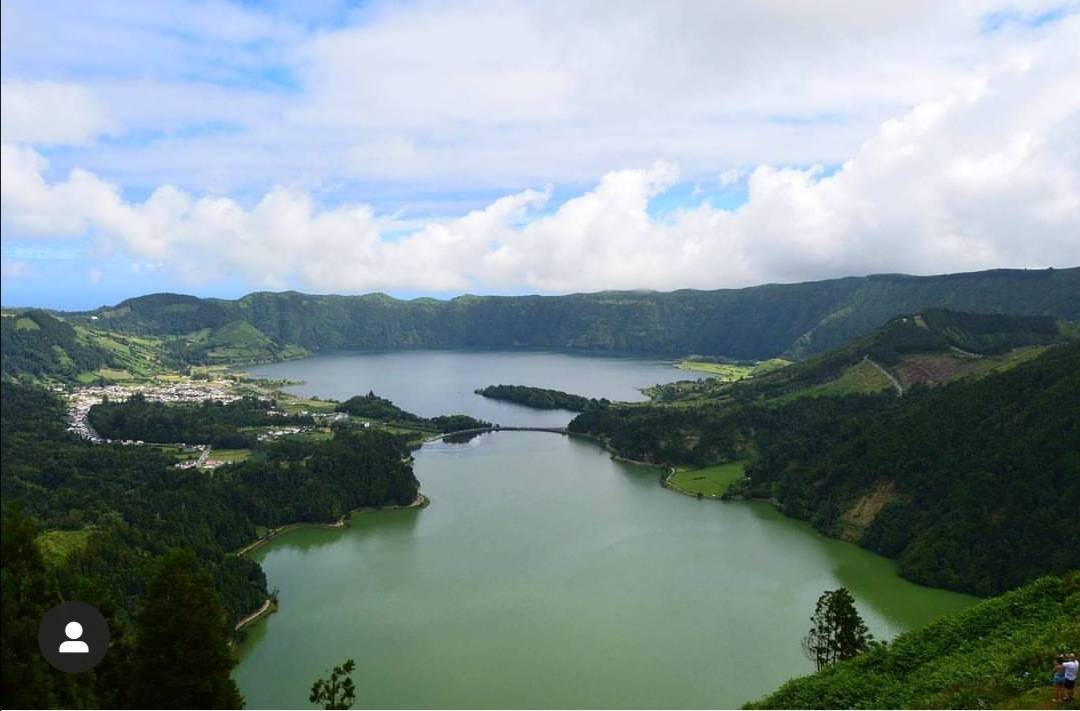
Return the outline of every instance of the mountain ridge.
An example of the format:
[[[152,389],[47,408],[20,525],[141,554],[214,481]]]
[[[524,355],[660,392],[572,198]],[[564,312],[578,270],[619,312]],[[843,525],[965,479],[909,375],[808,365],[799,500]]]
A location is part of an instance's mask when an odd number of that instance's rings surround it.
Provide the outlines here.
[[[696,353],[760,359],[784,354],[798,358],[823,351],[870,331],[894,316],[930,307],[987,313],[1052,316],[1059,319],[1080,320],[1080,267],[1039,270],[993,270],[929,276],[889,274],[712,290],[682,289],[668,292],[606,291],[560,295],[487,296],[461,295],[445,301],[428,298],[402,300],[377,292],[360,295],[315,295],[296,292],[254,292],[237,299],[200,298],[188,295],[164,293],[131,298],[112,306],[79,312],[56,312],[63,318],[132,335],[178,336],[245,320],[280,348],[295,346],[309,351],[417,347],[534,347],[608,350],[677,355]]]

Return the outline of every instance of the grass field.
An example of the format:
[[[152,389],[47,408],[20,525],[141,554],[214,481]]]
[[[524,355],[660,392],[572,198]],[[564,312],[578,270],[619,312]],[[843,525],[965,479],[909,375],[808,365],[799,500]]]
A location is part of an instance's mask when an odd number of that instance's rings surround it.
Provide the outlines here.
[[[93,531],[89,528],[74,530],[53,530],[43,532],[37,536],[35,540],[47,564],[57,565],[63,562],[71,553],[84,547]]]
[[[289,414],[296,414],[302,411],[320,413],[333,412],[338,404],[336,401],[326,400],[295,398],[287,395],[281,396],[279,393],[278,402],[278,406],[284,411]]]
[[[714,498],[722,495],[730,485],[744,476],[746,461],[737,461],[720,465],[698,469],[677,471],[667,479],[668,485],[684,493]]]
[[[176,445],[165,444],[159,445],[146,445],[156,449],[171,457],[177,462],[188,461],[197,458],[198,455],[195,450],[180,447]]]
[[[782,368],[791,365],[792,361],[781,358],[772,358],[767,360],[758,362],[752,369],[750,375],[753,376],[759,376]]]
[[[704,373],[726,382],[733,382],[748,377],[755,367],[749,366],[689,360],[683,360],[676,365],[678,369]]]
[[[872,364],[865,361],[861,361],[849,367],[836,379],[799,390],[780,399],[781,402],[808,396],[839,396],[853,394],[867,394],[892,389],[893,386],[889,379]]]
[[[234,463],[247,460],[252,454],[251,450],[247,449],[213,449],[209,455],[209,459],[230,463]]]

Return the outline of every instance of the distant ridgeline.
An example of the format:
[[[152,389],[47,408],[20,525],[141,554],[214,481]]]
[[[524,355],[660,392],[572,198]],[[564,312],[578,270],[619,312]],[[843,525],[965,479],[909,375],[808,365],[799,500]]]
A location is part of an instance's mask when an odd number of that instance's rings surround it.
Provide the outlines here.
[[[1040,575],[1080,568],[1080,547],[1047,543],[1071,539],[1075,511],[1080,510],[1080,342],[1049,346],[1065,339],[1050,318],[983,315],[928,310],[916,315],[896,318],[878,330],[841,347],[764,375],[728,385],[702,381],[658,392],[664,398],[649,404],[619,404],[588,410],[571,421],[569,430],[600,437],[624,457],[667,465],[700,466],[751,458],[746,477],[726,494],[770,500],[787,514],[810,521],[820,530],[899,559],[901,574],[922,583],[985,595],[1004,591]]]
[[[157,294],[131,299],[112,307],[64,315],[73,322],[126,334],[174,337],[171,353],[191,363],[236,358],[280,358],[315,350],[420,347],[536,347],[616,350],[678,355],[697,353],[760,360],[784,353],[797,357],[821,352],[874,329],[892,317],[930,307],[982,312],[1039,315],[1072,320],[1080,319],[1080,268],[1036,271],[1000,270],[932,277],[884,275],[712,291],[683,290],[672,292],[623,291],[559,296],[463,296],[447,301],[423,298],[404,302],[378,293],[361,296],[321,296],[296,293],[254,293],[237,300],[206,299],[170,294]]]

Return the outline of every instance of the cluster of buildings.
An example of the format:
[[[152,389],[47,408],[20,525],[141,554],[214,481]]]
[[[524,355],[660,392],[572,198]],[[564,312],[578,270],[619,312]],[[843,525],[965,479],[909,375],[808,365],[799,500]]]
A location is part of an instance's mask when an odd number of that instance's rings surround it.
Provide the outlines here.
[[[260,434],[256,437],[260,441],[269,441],[285,435],[299,434],[310,429],[309,427],[295,426],[285,426],[280,428],[274,429]]]
[[[124,401],[139,393],[148,400],[166,402],[200,402],[208,399],[224,402],[230,402],[241,398],[226,381],[181,381],[176,383],[155,384],[92,386],[76,389],[68,395],[68,409],[69,431],[93,442],[106,442],[94,430],[87,419],[90,408],[106,399],[112,401]],[[142,444],[142,441],[125,441],[121,444]]]
[[[186,380],[173,383],[156,383],[81,387],[67,393],[69,430],[81,437],[95,443],[116,443],[124,445],[144,445],[142,440],[109,440],[101,437],[88,422],[88,413],[93,406],[106,400],[120,402],[139,394],[149,401],[170,402],[201,402],[207,400],[230,402],[240,399],[241,395],[237,394],[234,383],[227,381],[193,381]],[[189,451],[196,456],[173,465],[179,469],[214,469],[229,462],[211,459],[211,446],[204,444],[173,443],[174,445]],[[309,426],[282,425],[257,435],[260,441],[272,440],[282,436],[299,434],[316,428]],[[310,413],[325,426],[335,421],[348,419],[348,415],[341,413]],[[267,410],[267,415],[286,415],[282,410]],[[363,423],[366,428],[371,423]]]
[[[212,448],[208,445],[194,445],[192,448],[198,452],[197,457],[175,464],[174,467],[180,469],[203,468],[215,468],[225,463],[220,461],[207,460]]]

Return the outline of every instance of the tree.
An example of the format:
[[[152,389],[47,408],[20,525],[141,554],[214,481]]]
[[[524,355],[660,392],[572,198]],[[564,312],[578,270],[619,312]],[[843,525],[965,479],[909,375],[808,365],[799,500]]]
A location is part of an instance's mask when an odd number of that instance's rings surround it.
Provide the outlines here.
[[[136,706],[146,708],[241,708],[244,701],[229,674],[235,663],[229,648],[229,629],[222,606],[214,590],[210,576],[199,564],[191,550],[180,550],[166,555],[149,587],[145,605],[139,617],[142,632],[136,651],[135,665],[136,671],[133,693]]]
[[[311,703],[322,704],[324,709],[350,709],[355,701],[355,686],[350,676],[356,667],[353,659],[348,659],[343,664],[336,667],[332,670],[329,680],[320,678],[313,683],[309,699]]]
[[[36,708],[57,705],[50,669],[38,650],[37,628],[42,615],[60,599],[49,579],[39,550],[34,542],[37,527],[16,509],[10,508],[3,511],[2,528],[2,564],[0,568],[0,586],[2,590],[2,635],[0,639],[0,656],[2,660],[2,676],[0,680],[0,698],[4,707]]]
[[[823,593],[817,602],[814,613],[811,618],[812,626],[802,643],[804,652],[810,660],[814,662],[818,670],[831,663],[851,658],[868,648],[872,642],[873,638],[856,609],[853,596],[845,587]]]

